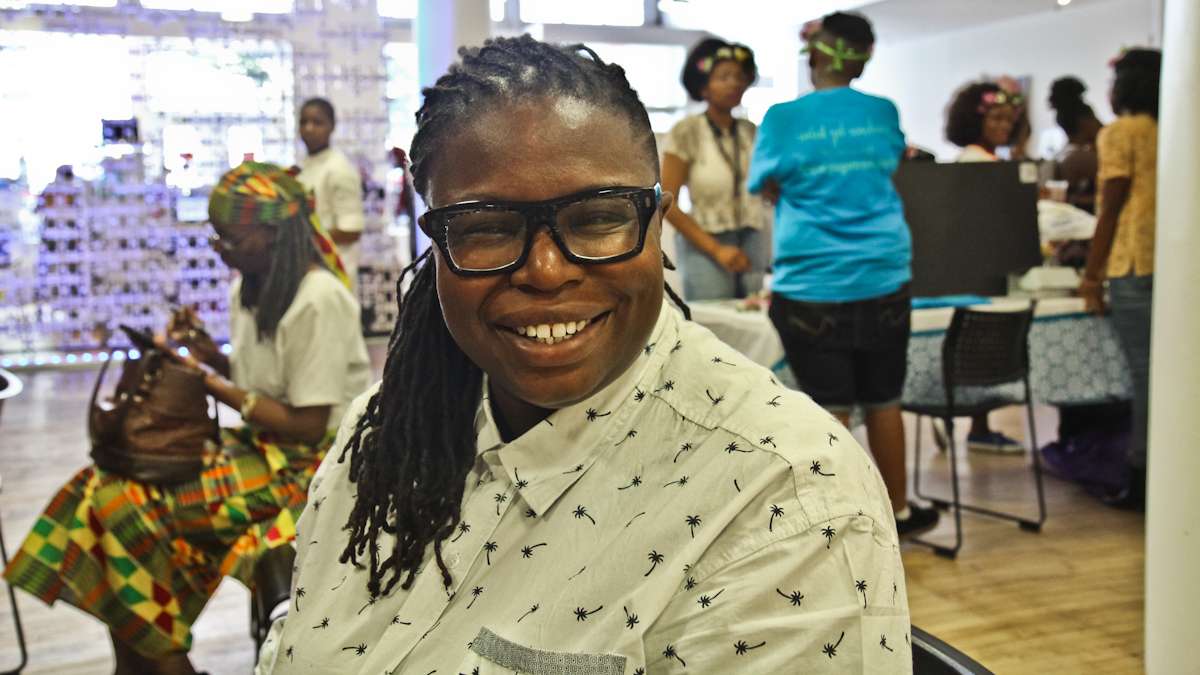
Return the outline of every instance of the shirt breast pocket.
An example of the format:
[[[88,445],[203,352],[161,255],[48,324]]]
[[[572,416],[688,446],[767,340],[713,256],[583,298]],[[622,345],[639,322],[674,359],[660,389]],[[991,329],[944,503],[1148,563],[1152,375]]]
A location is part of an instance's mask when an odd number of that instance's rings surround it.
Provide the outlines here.
[[[623,655],[548,651],[522,645],[508,640],[483,626],[470,645],[470,650],[457,671],[465,675],[507,675],[512,674],[535,675],[624,675],[626,659]]]

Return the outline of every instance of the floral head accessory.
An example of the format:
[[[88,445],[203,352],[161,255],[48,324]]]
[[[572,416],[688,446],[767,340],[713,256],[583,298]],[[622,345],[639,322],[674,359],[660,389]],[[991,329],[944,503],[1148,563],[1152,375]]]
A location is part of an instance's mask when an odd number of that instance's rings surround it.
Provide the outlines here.
[[[823,27],[821,20],[816,20],[806,23],[803,27],[800,35],[806,46],[800,50],[802,54],[807,54],[814,50],[818,51],[834,59],[831,65],[832,70],[840,72],[844,69],[845,61],[868,61],[872,55],[872,49],[861,52],[847,45],[844,39],[840,37],[832,44],[818,37]]]
[[[982,95],[977,110],[980,114],[984,114],[993,107],[1003,105],[1007,105],[1019,108],[1024,104],[1024,97],[1019,93],[1003,90],[986,92]]]
[[[747,48],[740,46],[725,46],[719,48],[711,55],[698,59],[696,63],[696,67],[701,73],[710,74],[717,63],[723,60],[732,60],[740,63],[744,63],[751,57],[751,53]]]

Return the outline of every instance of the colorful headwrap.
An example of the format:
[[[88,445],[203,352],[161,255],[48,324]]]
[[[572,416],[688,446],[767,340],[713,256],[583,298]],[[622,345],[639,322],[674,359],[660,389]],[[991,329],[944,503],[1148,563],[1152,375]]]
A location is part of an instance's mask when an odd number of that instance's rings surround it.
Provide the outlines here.
[[[321,226],[315,212],[313,197],[290,172],[274,164],[247,161],[224,174],[218,184],[212,191],[209,201],[209,215],[211,220],[230,224],[275,226],[301,216],[311,225],[314,243],[325,264],[347,288],[351,288],[350,281],[332,240]]]

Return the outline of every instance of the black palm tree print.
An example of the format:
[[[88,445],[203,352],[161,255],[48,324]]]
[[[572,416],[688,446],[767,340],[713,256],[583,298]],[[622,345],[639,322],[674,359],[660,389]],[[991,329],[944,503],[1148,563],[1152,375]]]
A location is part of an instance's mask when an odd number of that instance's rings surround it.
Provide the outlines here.
[[[633,675],[645,675],[645,669],[642,667],[638,667],[633,671]]]
[[[515,485],[516,489],[520,490],[523,489],[529,485],[528,481],[520,478],[519,473],[519,469],[514,469],[514,474],[517,479]]]
[[[635,392],[633,398],[634,402],[640,402],[644,399],[646,395],[645,391],[644,391],[637,387],[635,387]]]
[[[508,501],[508,497],[506,493],[496,493],[494,497],[494,501],[496,502],[496,514],[500,516],[500,509],[501,505]]]
[[[691,536],[694,540],[694,529],[700,526],[702,521],[700,515],[690,515],[685,518],[685,521],[689,528]]]
[[[763,641],[756,645],[750,646],[744,641],[739,640],[734,644],[736,654],[740,656],[745,654],[750,650],[756,649],[763,646],[767,643]]]
[[[689,478],[685,474],[678,479],[674,481],[669,482],[663,485],[664,488],[673,485],[677,485],[680,487],[684,487],[688,482]]]
[[[777,588],[776,591],[780,596],[788,600],[792,605],[797,607],[801,606],[802,601],[805,597],[799,590],[794,590],[789,594],[784,593],[783,591]]]
[[[887,640],[886,635],[881,634],[880,647],[890,652],[894,652],[894,649],[887,645]]]
[[[582,574],[582,573],[586,571],[587,567],[583,566],[579,571],[572,575],[568,578],[568,581],[570,581]]]
[[[679,457],[684,453],[689,451],[693,449],[693,445],[689,442],[685,442],[680,445],[679,450],[673,459],[673,463],[676,463]]]
[[[676,659],[681,665],[681,666],[686,668],[686,663],[683,658],[678,655],[673,645],[668,644],[662,653],[664,657],[669,659],[672,658]]]
[[[472,598],[471,602],[467,605],[466,609],[470,610],[478,598],[485,592],[485,587],[480,586],[473,587],[471,592]]]
[[[288,658],[289,662],[293,662],[294,648],[295,647],[289,646],[284,654]]]
[[[710,401],[713,406],[719,405],[726,398],[722,395],[714,396],[706,387],[705,392]]]
[[[486,553],[485,554],[486,562],[490,567],[490,554],[498,550],[498,544],[494,541],[488,541],[482,546]]]
[[[674,353],[681,349],[683,345],[681,341],[676,341],[675,345],[674,345],[670,351],[670,353]]]
[[[738,479],[733,479],[733,483],[736,491],[740,493],[741,489],[738,483]]]
[[[590,615],[600,611],[603,609],[603,605],[602,605],[593,610],[589,611],[582,607],[577,607],[574,613],[577,621],[586,621]]]
[[[810,466],[810,472],[815,475],[819,475],[829,477],[835,476],[837,474],[830,473],[826,473],[822,471],[821,462],[818,460],[814,460]]]
[[[319,624],[313,626],[312,629],[314,630],[321,629],[325,629],[329,627],[330,621],[328,617],[323,617]]]
[[[778,448],[777,447],[774,441],[773,436],[768,435],[759,439],[759,445],[769,445],[774,448]]]
[[[637,430],[631,430],[626,433],[623,439],[615,444],[615,446],[619,446],[623,444],[630,439],[636,437],[638,433]]]
[[[661,391],[673,391],[675,387],[675,382],[672,380],[667,380],[654,391],[655,394]]]
[[[522,615],[517,621],[518,624],[525,618],[538,611],[541,605],[535,603],[531,606],[529,610]]]
[[[588,513],[586,507],[582,505],[577,505],[576,509],[573,512],[573,516],[577,519],[587,518],[594,526],[596,522],[592,516]]]
[[[733,362],[726,361],[719,356],[714,356],[711,360],[712,363],[722,365],[734,366]]]
[[[773,522],[775,518],[784,516],[784,508],[777,506],[779,505],[771,504],[770,509],[769,531],[773,532]]]
[[[655,347],[656,343],[648,343],[643,349],[644,354],[648,355],[652,353],[654,347]]]
[[[295,609],[298,614],[300,611],[299,603],[300,599],[306,595],[305,587],[297,587],[294,593],[295,597]]]
[[[833,538],[836,534],[836,530],[831,526],[827,526],[821,529],[821,533],[827,540],[827,549],[829,549]]]
[[[589,408],[586,412],[586,418],[588,422],[594,422],[597,418],[605,417],[611,415],[611,411],[602,413],[599,413],[595,408]]]
[[[410,626],[413,624],[410,622],[402,621],[399,614],[396,614],[391,620],[391,625],[399,625]]]
[[[863,580],[856,580],[855,585],[856,591],[862,594],[864,602],[864,610],[867,606],[867,600],[866,593],[868,585],[864,578]]]
[[[765,403],[771,407],[780,407],[781,403],[778,402],[782,395],[777,395]]]
[[[360,643],[354,646],[343,647],[342,650],[343,651],[353,650],[356,657],[364,654],[368,646],[364,643]]]
[[[844,637],[844,630],[839,637],[837,642],[833,644],[827,643],[822,647],[822,652],[831,659],[837,655],[837,651],[836,651]]]
[[[648,555],[648,559],[652,564],[650,568],[643,576],[648,577],[656,568],[658,564],[662,563],[665,559],[664,555],[659,553],[655,550],[652,550]]]
[[[698,584],[692,576],[688,576],[685,581],[685,585],[684,586],[685,590],[691,590]]]
[[[581,472],[584,468],[584,464],[578,464],[570,470],[563,472],[562,476],[563,475],[567,475]]]
[[[527,559],[533,557],[534,549],[547,545],[547,542],[524,546],[521,551],[522,557]]]
[[[631,614],[626,607],[622,608],[626,618],[625,622],[628,629],[632,630],[639,622],[638,616],[635,614]]]
[[[618,488],[618,490],[625,490],[630,488],[639,486],[642,484],[642,480],[639,475],[635,475],[627,485]]]
[[[731,441],[724,449],[727,454],[739,453],[748,454],[752,453],[752,450],[743,450],[736,441]]]
[[[633,521],[642,516],[646,515],[648,513],[643,511],[637,514],[632,518],[628,521],[624,527],[627,528],[633,523]]]
[[[706,608],[710,606],[711,602],[713,601],[723,593],[725,589],[721,589],[721,590],[711,597],[707,595],[702,595],[698,598],[697,602],[702,608]]]
[[[373,597],[368,600],[368,601],[364,606],[360,608],[356,614],[359,615],[369,607],[373,606],[377,602],[377,598]]]
[[[321,506],[326,498],[321,498],[313,501],[313,512],[319,512]]]
[[[836,442],[840,442],[840,439],[834,434],[830,432],[827,432],[828,441],[830,448]]]
[[[525,518],[537,518],[537,513],[531,508],[527,508],[524,513]]]

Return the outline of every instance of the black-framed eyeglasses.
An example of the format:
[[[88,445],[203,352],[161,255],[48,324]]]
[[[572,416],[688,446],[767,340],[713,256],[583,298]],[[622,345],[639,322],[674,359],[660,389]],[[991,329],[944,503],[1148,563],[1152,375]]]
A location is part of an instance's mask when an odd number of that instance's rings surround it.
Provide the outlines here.
[[[526,263],[536,233],[542,224],[546,225],[552,238],[568,260],[580,264],[600,264],[618,262],[638,255],[644,246],[647,230],[661,202],[661,186],[657,183],[652,187],[613,187],[591,190],[539,202],[489,201],[464,202],[430,210],[421,217],[422,226],[438,246],[451,270],[462,276],[498,274],[518,269]]]

